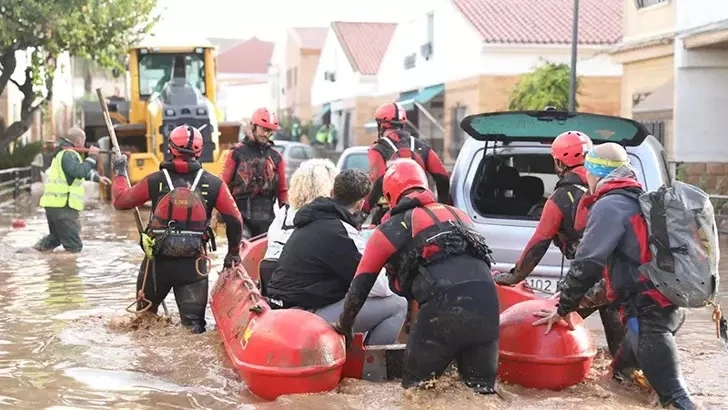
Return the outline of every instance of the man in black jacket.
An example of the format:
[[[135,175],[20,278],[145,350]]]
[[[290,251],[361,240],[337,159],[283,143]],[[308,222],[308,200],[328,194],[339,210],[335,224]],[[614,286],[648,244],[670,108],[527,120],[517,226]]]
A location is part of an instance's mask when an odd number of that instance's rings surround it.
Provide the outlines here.
[[[371,181],[364,172],[352,169],[343,171],[335,179],[332,198],[319,197],[298,211],[293,222],[295,228],[282,251],[278,265],[266,287],[271,306],[275,308],[298,308],[311,311],[329,321],[335,321],[343,308],[343,301],[359,263],[364,246],[364,240],[355,227],[356,223],[352,214],[360,210],[372,187]],[[406,317],[406,299],[394,295],[368,299],[354,332],[368,332],[366,344],[390,344],[395,342]]]

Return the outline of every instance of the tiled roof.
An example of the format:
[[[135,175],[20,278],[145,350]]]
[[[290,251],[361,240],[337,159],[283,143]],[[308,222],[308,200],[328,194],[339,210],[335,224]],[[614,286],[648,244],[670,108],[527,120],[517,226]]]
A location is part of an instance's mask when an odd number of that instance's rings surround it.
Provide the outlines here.
[[[244,41],[220,53],[217,58],[217,71],[223,73],[248,74],[264,74],[268,72],[269,66],[274,48],[274,43],[254,38],[249,39],[251,40]]]
[[[358,72],[365,75],[377,75],[380,65],[395,30],[397,24],[385,23],[338,22],[333,22],[331,26],[349,61],[354,71]]]
[[[487,43],[557,44],[570,44],[572,32],[573,0],[451,0],[455,7],[466,17]],[[622,33],[622,22],[623,0],[581,0],[579,4],[579,34],[578,43],[583,44],[614,44],[620,40]]]
[[[292,29],[297,36],[301,48],[319,50],[323,48],[328,28],[324,27],[298,27]]]

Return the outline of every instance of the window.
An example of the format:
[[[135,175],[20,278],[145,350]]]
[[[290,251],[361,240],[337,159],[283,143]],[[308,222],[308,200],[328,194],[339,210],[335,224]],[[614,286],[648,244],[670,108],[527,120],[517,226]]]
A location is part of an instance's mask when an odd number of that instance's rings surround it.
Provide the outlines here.
[[[307,157],[303,147],[299,146],[295,146],[290,149],[290,151],[289,155],[291,159],[303,160],[307,159]]]
[[[305,153],[308,159],[312,159],[316,157],[316,154],[314,150],[311,146],[307,145],[304,148]]]
[[[297,86],[297,76],[298,72],[297,71],[297,67],[294,67],[293,70],[293,85],[294,87]]]
[[[434,42],[434,12],[430,12],[427,14],[426,21],[426,34],[427,42],[431,44]]]
[[[286,89],[291,89],[292,87],[292,70],[290,69],[289,68],[286,72]]]
[[[274,145],[273,148],[281,154],[283,154],[285,151],[285,146],[278,145]]]
[[[638,9],[641,9],[663,3],[666,3],[670,0],[635,0],[635,4]]]
[[[647,121],[642,123],[650,132],[650,134],[654,136],[664,147],[665,144],[665,132],[666,128],[665,125],[665,121]]]
[[[180,54],[176,53],[166,53],[148,54],[140,53],[138,66],[139,70],[139,83],[140,97],[144,98],[150,96],[156,92],[161,92],[165,85],[172,79],[173,75],[178,78],[182,77],[188,85],[205,94],[204,61],[204,56],[201,54],[189,53]]]
[[[505,219],[538,220],[548,197],[552,194],[559,178],[555,171],[552,157],[547,153],[530,153],[516,154],[510,153],[506,155],[488,155],[481,162],[472,185],[472,198],[474,207],[481,214],[489,217]],[[631,161],[639,170],[640,164],[639,159],[630,154]],[[641,184],[646,184],[639,171]]]
[[[357,169],[369,173],[369,163],[367,153],[354,153],[347,156],[343,165],[343,169]]]

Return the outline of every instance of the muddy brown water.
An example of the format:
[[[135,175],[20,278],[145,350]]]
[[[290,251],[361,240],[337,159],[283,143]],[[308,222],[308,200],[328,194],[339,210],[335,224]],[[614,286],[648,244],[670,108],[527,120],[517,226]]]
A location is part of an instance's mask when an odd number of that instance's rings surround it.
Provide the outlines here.
[[[39,409],[322,409],[472,409],[477,408],[562,409],[629,409],[656,408],[654,394],[614,385],[607,377],[608,360],[599,354],[587,382],[559,392],[545,392],[500,384],[503,399],[473,395],[452,378],[444,378],[433,390],[413,393],[402,390],[397,383],[374,383],[346,379],[333,393],[283,397],[272,403],[262,403],[249,394],[235,371],[230,367],[214,325],[204,335],[190,335],[177,326],[158,323],[140,329],[133,326],[132,316],[123,309],[134,300],[135,277],[141,257],[131,213],[115,211],[104,205],[82,213],[84,252],[75,256],[58,251],[54,254],[14,253],[16,248],[30,246],[48,231],[43,211],[25,204],[14,208],[0,210],[0,398],[0,408]],[[728,353],[715,337],[715,330],[708,310],[692,310],[678,338],[683,371],[691,392],[705,408],[728,409]],[[598,344],[605,346],[598,319],[589,319]],[[11,229],[13,218],[26,219],[27,227],[20,229]],[[728,306],[728,288],[723,282],[721,301]],[[166,300],[171,312],[176,315],[175,303],[171,294]],[[222,254],[213,256],[215,271],[220,269]],[[208,322],[213,323],[212,315],[208,312]]]

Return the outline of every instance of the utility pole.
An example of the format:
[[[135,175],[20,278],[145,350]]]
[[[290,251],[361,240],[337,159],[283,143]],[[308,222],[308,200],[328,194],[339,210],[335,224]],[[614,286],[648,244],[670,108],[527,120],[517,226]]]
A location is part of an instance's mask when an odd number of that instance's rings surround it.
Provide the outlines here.
[[[572,39],[571,40],[571,57],[570,72],[569,95],[568,110],[572,112],[576,111],[576,100],[577,66],[577,55],[578,33],[579,0],[574,0],[573,5]]]

